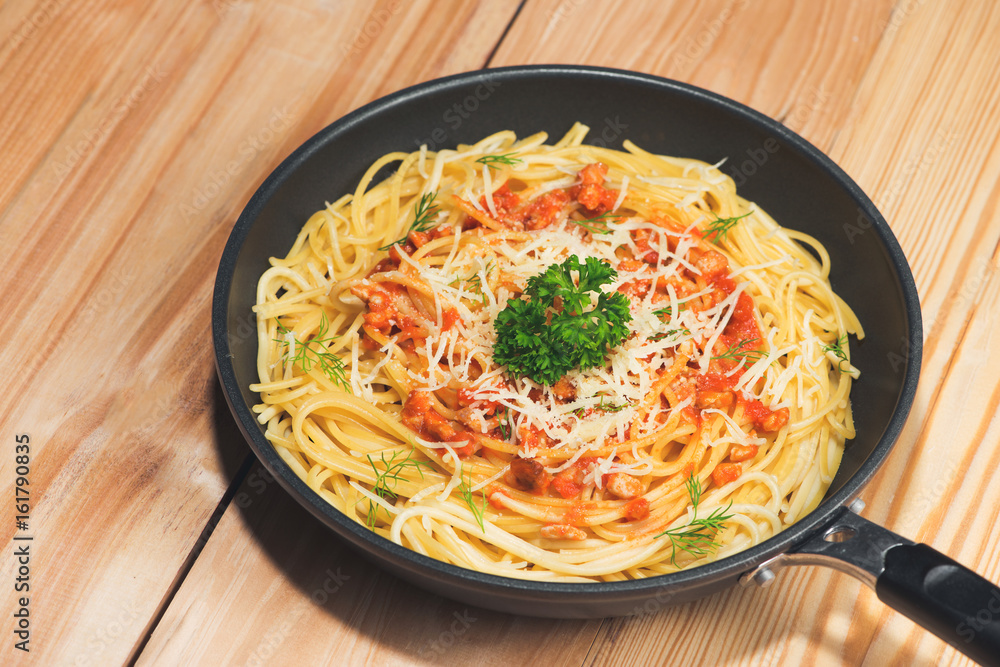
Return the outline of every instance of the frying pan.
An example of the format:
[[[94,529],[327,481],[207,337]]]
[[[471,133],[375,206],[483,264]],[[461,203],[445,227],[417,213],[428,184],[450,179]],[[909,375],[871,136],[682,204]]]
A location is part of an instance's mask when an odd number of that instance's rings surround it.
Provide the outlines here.
[[[606,617],[687,602],[735,585],[768,585],[782,565],[823,564],[849,574],[874,588],[879,598],[982,663],[1000,661],[1000,589],[927,545],[916,544],[860,517],[858,494],[883,463],[901,431],[916,391],[922,348],[921,312],[912,274],[895,237],[872,202],[846,174],[816,148],[779,123],[736,102],[690,85],[628,71],[560,65],[500,68],[461,74],[413,86],[366,105],[329,125],[296,150],[260,185],[237,221],[219,264],[213,303],[213,337],[219,376],[232,412],[254,452],[287,492],[352,546],[403,579],[432,592],[473,605],[516,614],[570,618]],[[382,538],[338,512],[300,480],[271,447],[250,408],[258,399],[248,388],[256,379],[256,331],[252,311],[257,281],[272,256],[284,256],[305,220],[327,202],[353,189],[369,165],[385,152],[416,150],[423,143],[431,150],[474,142],[503,128],[523,136],[543,130],[558,139],[576,120],[591,126],[588,142],[618,149],[626,137],[647,151],[717,162],[735,180],[740,193],[766,210],[783,225],[810,233],[825,245],[832,258],[831,285],[855,311],[868,334],[862,342],[852,342],[852,361],[862,372],[851,393],[857,436],[847,444],[841,467],[822,503],[792,527],[748,550],[693,569],[641,580],[600,583],[532,582],[484,574],[433,560]]]

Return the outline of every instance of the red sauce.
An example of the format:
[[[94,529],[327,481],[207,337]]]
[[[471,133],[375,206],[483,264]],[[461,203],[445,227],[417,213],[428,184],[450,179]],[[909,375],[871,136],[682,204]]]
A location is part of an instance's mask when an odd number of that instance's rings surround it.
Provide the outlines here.
[[[555,190],[543,194],[528,205],[522,212],[522,219],[525,229],[532,230],[542,229],[550,225],[569,201],[569,196],[564,190]]]
[[[573,498],[578,497],[585,487],[584,483],[584,479],[586,475],[596,463],[596,459],[592,457],[583,457],[567,469],[558,473],[553,477],[552,486],[559,495],[564,498]]]
[[[429,393],[425,391],[417,390],[410,393],[404,403],[401,419],[402,423],[422,437],[428,440],[453,443],[462,443],[453,448],[456,453],[461,456],[469,456],[477,450],[477,442],[474,434],[468,431],[460,424],[451,422],[434,410]]]
[[[714,484],[720,487],[739,478],[742,473],[742,466],[736,463],[719,463],[713,471],[711,475]]]
[[[739,341],[760,340],[761,336],[754,313],[754,300],[748,293],[742,292],[739,297],[736,304],[731,313],[729,322],[724,330],[724,334],[732,337]]]
[[[778,430],[787,423],[789,415],[788,409],[784,408],[774,411],[763,405],[762,402],[756,399],[746,400],[741,397],[741,402],[744,413],[757,429],[766,432],[772,432]]]
[[[453,327],[455,323],[461,319],[457,309],[453,308],[447,308],[442,311],[442,331],[448,331]]]
[[[628,520],[639,520],[647,518],[649,515],[649,504],[646,498],[640,497],[632,500],[626,505],[625,510],[624,518]]]
[[[607,166],[602,163],[593,163],[584,167],[579,173],[581,183],[570,188],[569,195],[583,206],[590,215],[601,215],[612,208],[619,195],[619,191],[605,188],[603,183],[608,170]]]

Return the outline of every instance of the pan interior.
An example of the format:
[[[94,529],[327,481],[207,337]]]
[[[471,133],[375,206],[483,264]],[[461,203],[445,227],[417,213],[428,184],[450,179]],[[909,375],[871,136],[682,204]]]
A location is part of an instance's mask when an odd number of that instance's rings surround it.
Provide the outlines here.
[[[895,239],[871,202],[843,172],[808,143],[769,119],[738,104],[698,89],[653,77],[603,69],[545,66],[481,71],[422,84],[366,106],[324,129],[290,156],[263,184],[239,218],[220,265],[213,315],[218,367],[227,398],[252,448],[291,493],[326,524],[405,578],[449,595],[507,611],[539,614],[538,596],[546,592],[549,615],[584,616],[570,605],[592,595],[605,602],[596,615],[609,615],[609,599],[622,600],[614,613],[628,613],[640,593],[656,590],[657,582],[624,582],[626,586],[526,584],[475,573],[425,559],[373,535],[343,517],[303,484],[272,450],[249,409],[258,399],[247,387],[257,380],[255,321],[251,312],[258,278],[268,265],[268,258],[285,254],[305,220],[328,202],[353,189],[371,162],[387,152],[445,148],[475,141],[504,128],[523,136],[544,130],[557,139],[577,120],[591,127],[589,142],[618,149],[626,138],[646,150],[718,163],[735,179],[740,194],[768,211],[780,224],[814,235],[831,252],[833,287],[856,312],[868,335],[861,343],[852,342],[852,362],[863,371],[851,394],[858,437],[848,443],[843,462],[823,504],[796,526],[761,546],[691,572],[662,577],[692,591],[675,600],[699,597],[733,581],[739,572],[786,547],[856,493],[881,463],[902,427],[915,387],[920,348],[919,308],[912,277]]]

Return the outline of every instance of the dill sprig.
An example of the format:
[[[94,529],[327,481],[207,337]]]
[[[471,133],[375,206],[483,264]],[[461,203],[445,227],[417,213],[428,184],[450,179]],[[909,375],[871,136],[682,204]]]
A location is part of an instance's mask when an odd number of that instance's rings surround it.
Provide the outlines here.
[[[408,468],[415,469],[419,474],[422,481],[424,477],[422,467],[433,471],[433,466],[427,461],[412,459],[412,450],[406,453],[406,457],[397,461],[397,456],[401,455],[400,451],[394,450],[387,461],[385,452],[383,451],[380,459],[382,466],[381,471],[370,454],[366,456],[374,472],[376,477],[372,492],[380,498],[384,499],[391,503],[395,502],[397,497],[394,490],[399,481],[405,479],[401,473]],[[377,503],[369,499],[369,507],[366,522],[369,528],[374,528],[376,522],[379,507]]]
[[[329,325],[328,320],[324,311],[317,333],[311,339],[304,341],[299,340],[292,331],[278,321],[278,330],[283,336],[274,340],[284,346],[282,361],[286,363],[294,343],[295,355],[291,358],[292,364],[297,364],[306,373],[310,372],[314,366],[318,366],[323,373],[335,384],[347,391],[351,390],[346,375],[346,370],[342,359],[335,354],[327,350],[326,346],[339,336],[327,336]]]
[[[439,210],[438,205],[432,205],[437,196],[437,191],[426,193],[422,195],[415,209],[415,218],[405,236],[385,246],[378,249],[381,251],[388,250],[393,246],[405,242],[410,233],[415,232],[424,232],[429,230],[434,227],[435,218]]]
[[[474,496],[471,486],[472,486],[471,473],[466,477],[462,478],[461,483],[458,488],[460,494],[471,510],[481,530],[485,534],[484,518],[486,505],[486,497],[484,493],[480,493],[481,502],[477,506]]]
[[[659,317],[666,318],[668,319],[672,317],[672,306],[666,306],[666,307],[659,309],[653,311],[653,314]],[[678,312],[684,311],[686,307],[686,303],[678,303]]]
[[[710,222],[702,233],[703,238],[707,238],[714,235],[716,241],[724,239],[726,235],[741,219],[747,217],[752,211],[741,215],[727,218],[719,218],[717,215],[714,221]]]
[[[612,413],[621,411],[631,406],[629,402],[619,405],[611,403],[605,403],[605,396],[600,396],[601,400],[597,406],[591,406],[595,410],[599,410],[608,413]],[[591,408],[581,407],[574,410],[574,414],[578,417],[583,417],[587,410]]]
[[[593,234],[610,234],[613,232],[605,226],[597,226],[600,225],[605,225],[609,222],[625,217],[623,214],[618,214],[607,212],[600,215],[590,218],[578,220],[568,218],[568,222],[578,225],[589,231]]]
[[[499,422],[499,426],[501,437],[504,441],[508,440],[512,431],[511,425],[509,421],[510,415],[510,408],[506,405],[500,416]]]
[[[522,163],[522,159],[515,157],[516,152],[512,152],[510,153],[484,156],[476,160],[476,162],[493,167],[497,165],[515,166]]]
[[[752,339],[744,339],[729,347],[726,351],[719,355],[710,358],[714,360],[728,359],[742,363],[749,359],[756,361],[766,356],[765,352],[754,349],[743,349],[759,340],[757,337]]]
[[[671,329],[664,332],[659,332],[648,338],[649,341],[654,342],[668,338],[672,338],[678,336],[687,336],[691,335],[691,331],[687,328],[679,328],[675,329]]]
[[[697,513],[703,489],[699,480],[692,475],[685,484],[693,511],[691,520],[685,525],[665,531],[656,536],[657,538],[665,536],[670,539],[672,548],[671,563],[677,567],[676,558],[679,550],[698,557],[714,552],[717,546],[714,541],[717,534],[723,527],[724,522],[732,518],[733,514],[725,514],[732,507],[732,501],[724,508],[718,508],[705,518],[698,518]]]
[[[478,295],[483,306],[487,306],[488,303],[486,295],[482,288],[482,277],[479,272],[473,272],[469,277],[459,277],[450,282],[448,286],[456,286],[463,282],[468,285],[468,291]],[[485,268],[485,273],[488,278],[494,268],[494,263],[490,259]]]
[[[831,352],[840,360],[838,363],[838,370],[843,373],[847,373],[850,369],[850,365],[845,348],[848,340],[846,332],[834,343],[822,347],[824,352]],[[848,369],[843,368],[844,363],[848,363]]]

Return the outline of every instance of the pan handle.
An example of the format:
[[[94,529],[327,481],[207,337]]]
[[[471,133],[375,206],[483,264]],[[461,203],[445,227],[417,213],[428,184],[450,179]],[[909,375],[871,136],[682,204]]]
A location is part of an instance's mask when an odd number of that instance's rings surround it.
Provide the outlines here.
[[[869,585],[881,600],[981,664],[1000,665],[1000,588],[991,582],[927,545],[915,543],[859,516],[864,503],[857,499],[850,508],[842,507],[826,525],[793,549],[762,564],[741,578],[743,585],[757,584],[766,587],[774,578],[774,570],[786,565],[823,565],[849,574]]]

